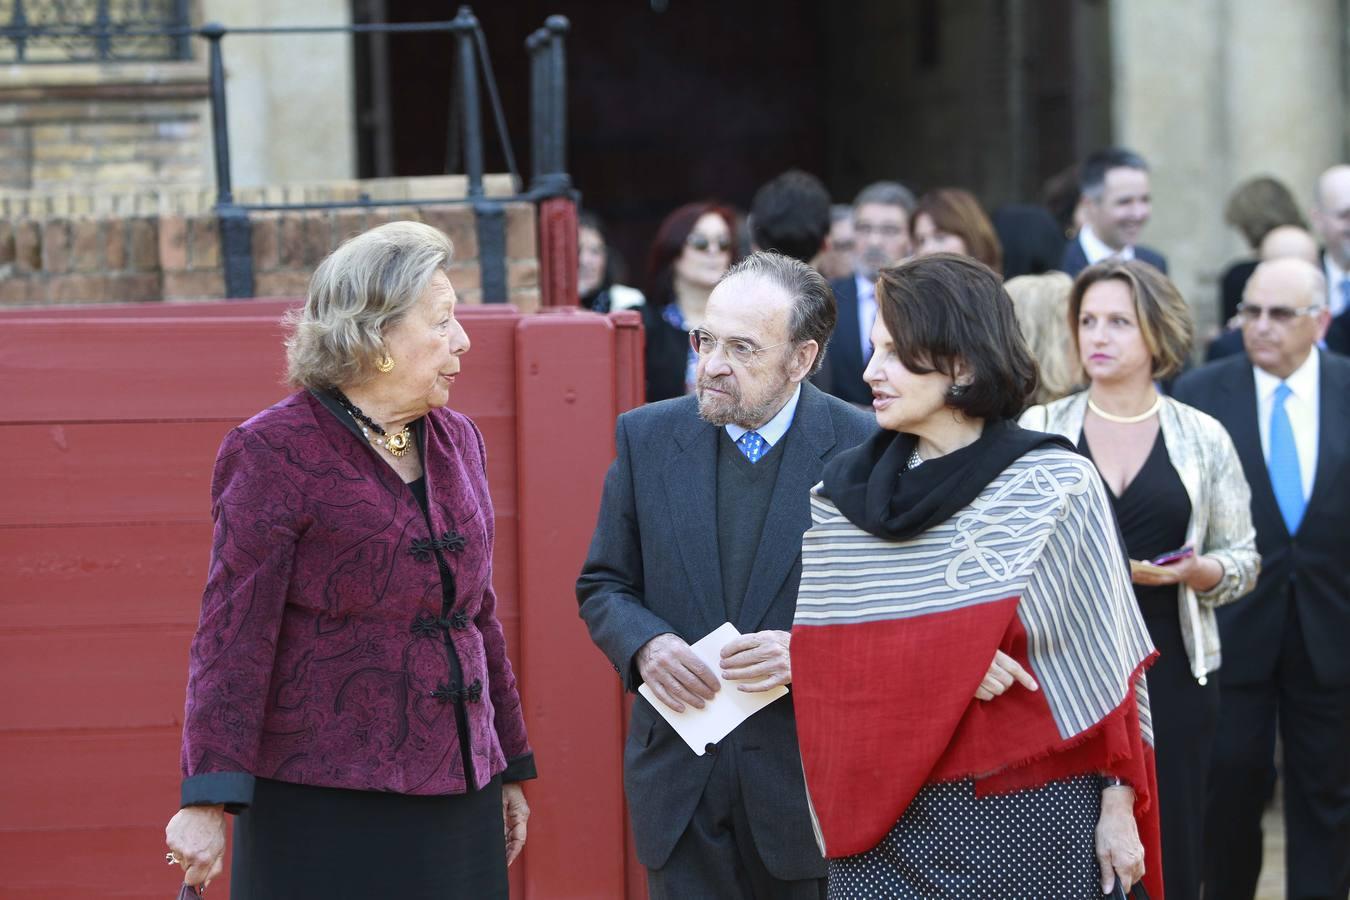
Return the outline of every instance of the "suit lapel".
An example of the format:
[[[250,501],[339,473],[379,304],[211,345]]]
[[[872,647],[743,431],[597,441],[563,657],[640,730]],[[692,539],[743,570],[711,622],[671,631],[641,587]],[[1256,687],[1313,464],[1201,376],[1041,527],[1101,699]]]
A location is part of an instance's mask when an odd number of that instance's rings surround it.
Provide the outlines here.
[[[1274,495],[1262,446],[1258,418],[1259,412],[1252,364],[1244,357],[1233,378],[1222,380],[1228,410],[1219,417],[1227,426],[1251,488],[1253,517],[1259,527],[1285,529],[1285,524]]]
[[[1343,403],[1350,386],[1341,367],[1333,365],[1337,360],[1322,352],[1320,363],[1318,414],[1319,418],[1317,463],[1313,487],[1308,505],[1308,513],[1316,506],[1320,506],[1319,497],[1324,498],[1321,502],[1343,503],[1343,498],[1332,496],[1331,490],[1336,473],[1344,465],[1346,440],[1350,439],[1350,423],[1345,415]],[[1305,512],[1304,522],[1310,517]]]
[[[810,526],[809,491],[820,478],[823,468],[823,458],[837,442],[824,395],[809,384],[803,384],[801,398],[783,448],[784,453],[764,524],[737,626],[743,633],[757,630],[779,592],[785,580],[799,559],[803,535]]]
[[[835,333],[835,339],[831,341],[829,352],[837,355],[839,365],[835,368],[842,376],[852,377],[853,373],[863,371],[861,341],[862,337],[858,315],[858,302],[856,280],[851,276],[847,281],[839,283],[840,289],[836,292],[838,323]]]
[[[725,605],[722,594],[720,559],[717,541],[716,508],[716,463],[718,428],[696,418],[686,427],[680,427],[673,435],[676,449],[665,471],[665,485],[677,548],[698,603],[710,631],[725,621]]]

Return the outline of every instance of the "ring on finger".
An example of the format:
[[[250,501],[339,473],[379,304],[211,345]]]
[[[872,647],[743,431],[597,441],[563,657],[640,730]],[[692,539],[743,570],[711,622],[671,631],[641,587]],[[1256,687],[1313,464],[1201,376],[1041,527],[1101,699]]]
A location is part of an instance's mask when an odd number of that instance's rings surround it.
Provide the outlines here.
[[[170,851],[165,854],[166,863],[170,865],[181,865],[182,862],[175,852]]]

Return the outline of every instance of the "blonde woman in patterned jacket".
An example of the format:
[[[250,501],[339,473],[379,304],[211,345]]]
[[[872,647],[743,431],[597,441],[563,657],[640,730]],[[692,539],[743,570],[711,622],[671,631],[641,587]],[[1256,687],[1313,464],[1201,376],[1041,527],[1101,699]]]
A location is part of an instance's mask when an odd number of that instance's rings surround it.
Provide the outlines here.
[[[1159,394],[1154,381],[1177,375],[1189,353],[1193,331],[1189,308],[1171,281],[1152,266],[1136,261],[1107,261],[1086,269],[1075,282],[1068,302],[1071,328],[1089,388],[1048,405],[1032,407],[1020,418],[1023,427],[1064,435],[1095,463],[1104,480],[1130,557],[1135,594],[1160,658],[1149,673],[1161,815],[1163,875],[1168,900],[1199,897],[1206,779],[1219,702],[1217,681],[1208,677],[1222,662],[1214,607],[1236,600],[1254,588],[1260,564],[1250,512],[1250,492],[1232,441],[1223,426],[1205,413]]]

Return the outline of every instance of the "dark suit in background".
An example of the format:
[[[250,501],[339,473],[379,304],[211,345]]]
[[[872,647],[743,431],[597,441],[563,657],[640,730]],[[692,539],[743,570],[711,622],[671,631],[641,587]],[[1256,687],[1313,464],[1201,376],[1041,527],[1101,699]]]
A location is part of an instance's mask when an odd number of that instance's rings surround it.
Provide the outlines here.
[[[697,756],[644,698],[635,700],[625,749],[624,778],[638,858],[649,869],[662,869],[662,891],[673,897],[822,896],[825,864],[811,830],[790,694],[755,714],[704,756]],[[690,396],[639,408],[621,416],[616,429],[617,458],[607,474],[599,521],[577,589],[581,617],[630,692],[641,683],[634,656],[652,638],[671,631],[692,644],[729,619],[719,552],[716,481],[722,429],[699,419],[696,397]],[[803,383],[793,422],[771,452],[783,454],[744,596],[731,619],[740,632],[790,630],[796,606],[802,536],[810,525],[808,490],[819,481],[825,462],[875,431],[875,419]],[[738,854],[738,843],[752,839],[760,859],[749,863]],[[710,822],[704,807],[729,805],[726,821]],[[734,795],[705,798],[705,787]]]
[[[854,275],[830,282],[835,295],[837,308],[837,322],[821,372],[815,379],[817,387],[849,403],[870,406],[873,398],[871,388],[862,378],[868,361],[863,356],[862,340],[864,336],[859,318],[857,282]]]
[[[1245,356],[1233,356],[1184,375],[1176,384],[1173,396],[1218,418],[1231,434],[1252,491],[1252,511],[1263,568],[1255,591],[1218,611],[1223,653],[1220,719],[1215,744],[1207,822],[1206,896],[1229,900],[1253,897],[1261,866],[1261,815],[1270,788],[1277,716],[1284,749],[1286,864],[1290,898],[1345,898],[1350,890],[1350,550],[1350,364],[1350,359],[1323,352],[1320,356],[1317,458],[1313,488],[1297,531],[1290,536],[1275,498],[1260,437],[1258,402],[1252,366]]]
[[[1089,265],[1088,260],[1080,239],[1076,238],[1066,244],[1059,269],[1074,278]],[[1165,257],[1161,253],[1142,245],[1136,245],[1134,249],[1135,258],[1140,261],[1148,263],[1166,274],[1168,270]]]

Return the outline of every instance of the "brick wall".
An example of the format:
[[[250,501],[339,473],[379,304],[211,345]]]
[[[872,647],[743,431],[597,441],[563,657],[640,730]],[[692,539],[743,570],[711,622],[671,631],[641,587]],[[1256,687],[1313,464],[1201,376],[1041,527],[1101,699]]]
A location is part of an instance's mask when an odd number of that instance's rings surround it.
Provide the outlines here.
[[[10,66],[0,69],[0,189],[36,190],[109,188],[134,185],[202,184],[211,175],[205,149],[209,126],[205,65],[199,61],[172,63],[132,63]]]
[[[140,301],[190,301],[225,297],[220,240],[215,214],[208,212],[164,212],[156,215],[74,214],[0,217],[0,307]],[[451,279],[463,303],[482,302],[475,217],[471,207],[459,203],[359,209],[252,213],[252,251],[256,296],[303,296],[315,265],[343,239],[385,222],[406,219],[425,222],[443,230],[456,246]],[[539,308],[538,261],[534,204],[527,202],[506,203],[508,301],[526,312]]]

